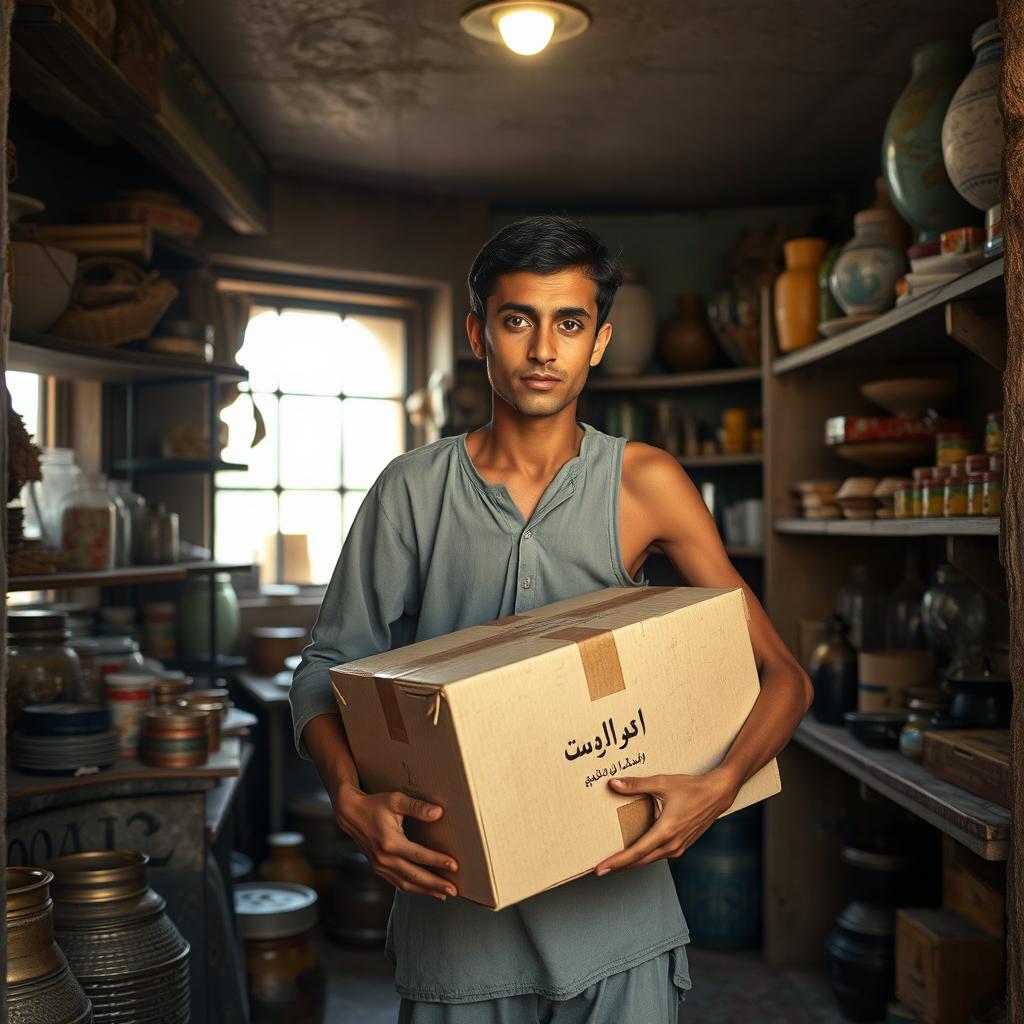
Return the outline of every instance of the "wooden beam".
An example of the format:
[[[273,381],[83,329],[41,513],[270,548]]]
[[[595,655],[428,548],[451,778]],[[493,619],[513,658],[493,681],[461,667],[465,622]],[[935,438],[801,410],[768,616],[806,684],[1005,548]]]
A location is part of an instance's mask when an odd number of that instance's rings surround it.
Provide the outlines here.
[[[1024,323],[1024,92],[1019,85],[1024,78],[1024,4],[999,0],[998,7],[1005,47],[1001,73],[1000,101],[1005,137],[1002,170],[1002,219],[1005,256],[1005,276],[1008,326],[1004,391],[1005,452],[1004,551],[1010,614],[1010,672],[1014,696],[1010,735],[1011,764],[1024,763],[1024,465]],[[1024,1021],[1024,771],[1011,772],[1011,849],[1007,869],[1007,1021]]]
[[[952,338],[1000,372],[1004,370],[1006,362],[1007,335],[1005,323],[1000,316],[990,316],[979,313],[974,304],[968,300],[957,300],[946,303],[945,316],[946,333]]]

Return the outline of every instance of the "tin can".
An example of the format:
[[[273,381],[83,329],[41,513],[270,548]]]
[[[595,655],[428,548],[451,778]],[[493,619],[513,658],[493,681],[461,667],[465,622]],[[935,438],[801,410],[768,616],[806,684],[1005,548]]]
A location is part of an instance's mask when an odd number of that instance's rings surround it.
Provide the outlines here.
[[[183,708],[159,707],[148,710],[143,717],[140,741],[140,759],[150,766],[164,768],[186,768],[204,764],[207,760],[209,737],[208,714]]]
[[[119,754],[123,757],[137,757],[143,715],[153,704],[153,676],[134,673],[114,673],[107,677],[105,685],[106,700],[111,710],[111,724],[119,739]]]
[[[914,494],[918,491],[918,503],[920,499],[917,485],[911,482],[899,486],[894,493],[894,516],[898,519],[906,519],[914,517]]]
[[[924,481],[921,486],[922,504],[922,517],[941,517],[943,513],[945,486],[945,482],[949,475],[947,466],[935,467],[932,476]]]
[[[1001,511],[1002,487],[1002,474],[990,473],[984,474],[983,493],[983,516],[998,516]]]
[[[983,515],[983,503],[984,473],[973,473],[968,476],[967,491],[968,515],[973,516],[979,516]]]
[[[178,707],[204,713],[207,719],[208,737],[208,754],[214,754],[220,750],[221,742],[221,726],[226,713],[226,706],[221,701],[190,702],[180,698],[177,703]]]
[[[154,702],[156,706],[173,706],[191,690],[192,680],[184,672],[176,671],[168,671],[154,679]]]
[[[989,412],[986,417],[985,438],[985,452],[989,455],[1002,454],[1004,449],[1003,411]]]
[[[938,466],[948,466],[955,462],[965,461],[970,451],[970,440],[967,434],[960,432],[951,432],[936,434],[936,461]]]
[[[943,517],[949,517],[967,516],[968,510],[967,479],[961,474],[949,477],[945,483],[943,503]]]

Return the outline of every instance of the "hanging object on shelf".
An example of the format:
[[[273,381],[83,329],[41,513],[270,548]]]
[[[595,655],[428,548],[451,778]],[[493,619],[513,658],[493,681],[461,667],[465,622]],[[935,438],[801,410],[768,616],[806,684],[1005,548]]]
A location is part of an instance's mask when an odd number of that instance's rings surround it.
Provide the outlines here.
[[[656,321],[653,298],[638,270],[632,267],[624,267],[624,280],[618,290],[608,318],[613,327],[612,338],[604,353],[600,366],[601,371],[608,376],[634,376],[644,372],[654,352],[656,332]]]
[[[854,236],[843,248],[835,263],[830,281],[833,296],[846,314],[879,314],[892,306],[895,300],[896,279],[907,269],[904,256],[893,244],[888,236],[889,218],[884,211],[869,208],[854,215]]]
[[[819,238],[798,238],[787,241],[783,247],[787,267],[774,283],[774,305],[775,323],[780,352],[790,352],[818,341],[819,304],[818,285],[818,270],[828,247],[826,240]]]
[[[90,1024],[93,1020],[91,1003],[69,968],[65,954],[55,940],[53,925],[53,902],[49,893],[54,875],[49,871],[25,867],[7,867],[5,872],[6,890],[6,1024]]]
[[[967,202],[978,209],[986,211],[1001,201],[1001,171],[1004,136],[999,103],[1000,74],[1003,54],[1003,42],[997,18],[982,24],[972,35],[971,48],[975,55],[974,65],[953,95],[943,121],[941,137],[945,167],[954,187]]]
[[[947,174],[942,153],[942,124],[951,99],[967,70],[967,48],[957,40],[939,39],[927,43],[915,50],[912,59],[912,76],[890,113],[882,139],[882,164],[884,176],[896,210],[919,232],[921,241],[937,240],[942,231],[975,222],[978,216],[956,191]]]
[[[718,352],[718,348],[708,322],[703,298],[696,294],[685,294],[677,297],[676,314],[663,325],[658,340],[658,354],[668,370],[678,373],[706,370],[714,361]]]
[[[190,1020],[189,945],[165,911],[166,901],[147,884],[146,872],[149,855],[131,850],[74,853],[51,860],[46,866],[55,878],[52,885],[56,935],[80,984],[93,1001],[95,1024],[111,1024],[129,1020],[136,1024],[185,1024]]]

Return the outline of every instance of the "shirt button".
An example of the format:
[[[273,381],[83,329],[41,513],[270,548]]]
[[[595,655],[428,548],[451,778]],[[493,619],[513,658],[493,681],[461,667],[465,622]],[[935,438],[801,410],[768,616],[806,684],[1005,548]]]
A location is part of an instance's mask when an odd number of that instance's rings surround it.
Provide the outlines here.
[[[532,578],[528,576],[522,579],[521,583],[522,589],[526,590],[530,588],[532,584]]]
[[[523,540],[528,540],[532,538],[532,530],[526,530],[523,535]]]

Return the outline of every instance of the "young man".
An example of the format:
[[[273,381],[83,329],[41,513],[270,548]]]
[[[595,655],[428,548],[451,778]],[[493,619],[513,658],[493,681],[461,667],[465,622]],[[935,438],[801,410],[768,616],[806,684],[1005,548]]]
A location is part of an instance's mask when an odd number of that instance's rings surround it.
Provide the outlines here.
[[[314,762],[332,800],[339,825],[360,846],[378,874],[397,887],[387,944],[402,1002],[399,1021],[417,1024],[672,1024],[690,981],[685,950],[688,934],[665,858],[677,856],[732,804],[739,787],[784,746],[811,701],[809,681],[726,556],[711,516],[677,460],[659,449],[609,436],[576,421],[577,397],[613,337],[607,317],[622,275],[618,264],[585,228],[564,218],[536,217],[510,225],[485,244],[470,270],[467,330],[475,356],[485,361],[493,391],[493,418],[484,428],[419,448],[392,461],[368,493],[349,533],[291,691],[296,743]],[[427,850],[404,836],[403,818],[436,819],[444,810],[400,793],[367,794],[361,787],[330,688],[330,666],[609,586],[640,586],[645,553],[656,542],[690,586],[744,587],[752,613],[749,625],[762,691],[721,766],[701,776],[663,776],[610,780],[617,793],[651,794],[660,813],[653,827],[633,845],[598,865],[594,873],[496,913],[457,898],[457,867],[445,851]],[[544,780],[530,782],[544,799]],[[455,886],[438,873],[454,872]]]

